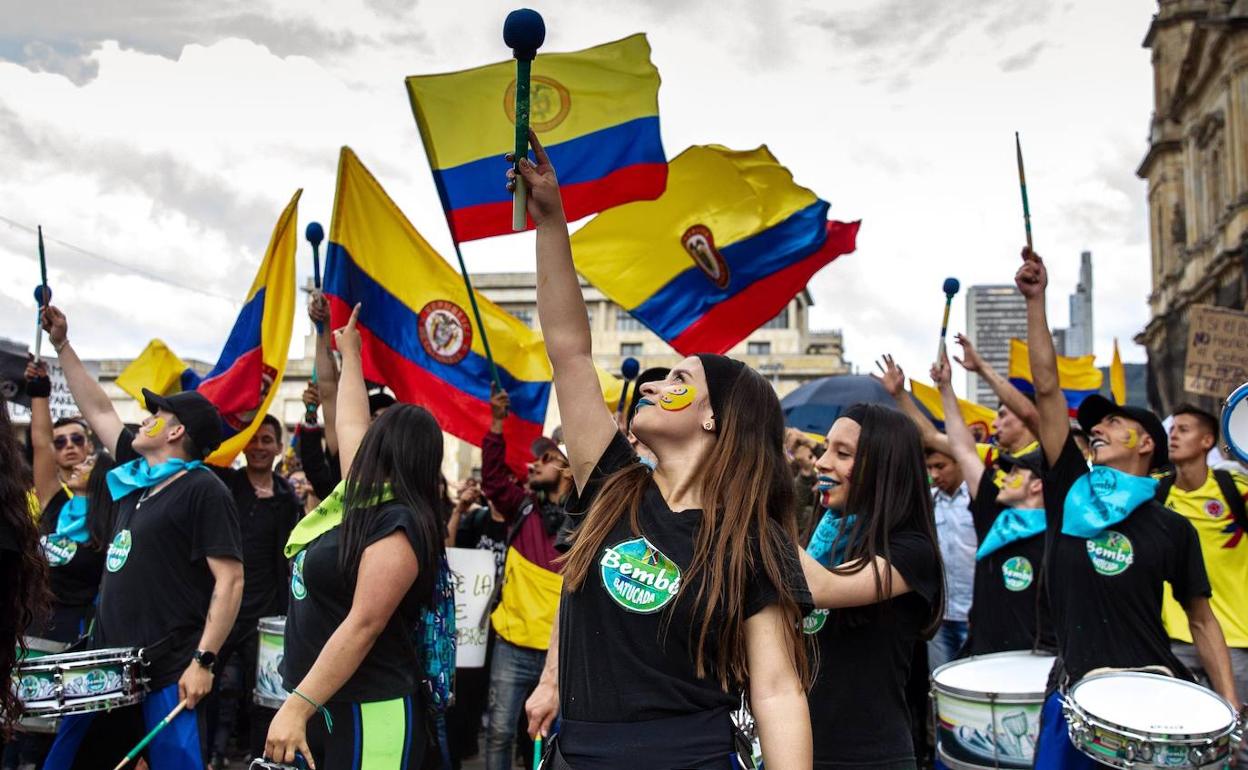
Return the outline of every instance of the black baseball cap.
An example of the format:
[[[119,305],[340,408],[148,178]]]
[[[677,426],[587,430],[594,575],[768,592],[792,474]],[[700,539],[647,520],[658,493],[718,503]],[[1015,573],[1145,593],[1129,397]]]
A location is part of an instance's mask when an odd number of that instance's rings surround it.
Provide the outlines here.
[[[1003,453],[997,458],[997,465],[1007,473],[1016,468],[1027,470],[1040,479],[1044,477],[1044,462],[1039,449],[1018,455]]]
[[[1119,405],[1107,398],[1098,394],[1093,394],[1084,399],[1077,411],[1077,419],[1080,426],[1090,435],[1093,428],[1107,417],[1117,415],[1126,417],[1140,424],[1153,441],[1155,447],[1151,462],[1151,469],[1162,467],[1169,463],[1168,448],[1168,437],[1160,419],[1150,410],[1138,407]]]
[[[547,452],[553,450],[563,456],[566,461],[567,458],[566,451],[550,437],[541,436],[533,441],[531,445],[531,451],[534,456],[539,459]]]
[[[195,391],[184,391],[167,397],[159,395],[145,388],[142,392],[146,408],[154,414],[159,410],[166,411],[176,416],[204,457],[208,455],[222,443],[221,417],[216,407],[201,394]]]

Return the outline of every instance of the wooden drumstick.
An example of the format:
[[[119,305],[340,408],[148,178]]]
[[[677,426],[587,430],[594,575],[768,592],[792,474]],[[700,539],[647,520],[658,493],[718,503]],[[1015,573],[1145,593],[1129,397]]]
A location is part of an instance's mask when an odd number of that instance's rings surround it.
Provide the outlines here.
[[[149,732],[115,767],[114,770],[121,770],[143,750],[154,738],[165,727],[180,713],[187,707],[188,702],[184,699]]]

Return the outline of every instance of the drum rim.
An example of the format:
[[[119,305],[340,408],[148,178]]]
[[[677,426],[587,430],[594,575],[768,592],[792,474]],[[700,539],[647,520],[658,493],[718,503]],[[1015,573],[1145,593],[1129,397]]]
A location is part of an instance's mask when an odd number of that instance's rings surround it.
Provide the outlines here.
[[[1044,700],[1044,691],[1019,693],[1020,692],[995,692],[971,690],[940,683],[937,678],[941,672],[973,661],[1003,658],[1021,658],[1025,657],[1038,658],[1047,658],[1055,662],[1057,656],[1046,652],[1026,650],[1017,650],[979,655],[974,655],[947,662],[933,670],[930,676],[930,683],[933,690],[938,695],[942,694],[953,695],[977,702],[990,703],[1031,703]]]
[[[257,624],[257,632],[268,633],[280,632],[283,636],[287,617],[288,616],[282,615],[276,616],[267,616],[259,618]]]
[[[1063,696],[1063,700],[1087,722],[1119,732],[1137,736],[1142,736],[1160,742],[1197,742],[1210,741],[1233,733],[1236,726],[1235,716],[1237,712],[1226,699],[1209,688],[1181,679],[1147,672],[1129,671],[1109,672],[1086,677],[1074,685]],[[1231,716],[1231,721],[1225,728],[1201,733],[1186,732],[1166,733],[1171,739],[1159,739],[1164,734],[1118,724],[1104,717],[1097,716],[1081,706],[1075,699],[1076,692],[1084,683],[1112,677],[1130,677],[1175,682],[1190,688],[1194,688],[1215,698],[1226,707]],[[1150,736],[1158,736],[1157,740]]]
[[[989,764],[979,765],[974,764],[958,759],[951,757],[940,740],[939,731],[937,731],[937,738],[936,751],[942,762],[952,770],[990,770],[994,766]],[[1006,767],[1002,763],[1000,767]]]
[[[35,710],[26,712],[27,716],[47,718],[55,718],[90,713],[135,705],[140,703],[145,699],[147,692],[144,687],[135,692],[111,698],[77,699],[69,702],[74,705],[52,711]]]
[[[94,650],[67,652],[45,655],[38,658],[29,659],[29,664],[24,666],[22,661],[15,668],[15,672],[19,670],[34,669],[59,662],[66,662],[111,661],[121,663],[134,662],[143,663],[141,648],[125,647],[116,648],[102,648]]]
[[[1226,399],[1223,403],[1223,408],[1219,418],[1219,423],[1221,430],[1221,435],[1226,445],[1241,461],[1248,462],[1248,447],[1240,447],[1230,439],[1230,434],[1229,430],[1231,413],[1238,404],[1248,398],[1248,381],[1237,387]]]

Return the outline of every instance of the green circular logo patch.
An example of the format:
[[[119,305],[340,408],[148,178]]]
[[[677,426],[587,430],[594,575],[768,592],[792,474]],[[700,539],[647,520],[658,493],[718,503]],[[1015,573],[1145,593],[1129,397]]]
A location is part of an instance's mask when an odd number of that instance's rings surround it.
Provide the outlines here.
[[[291,576],[291,594],[297,600],[302,600],[306,598],[308,594],[305,582],[303,577],[304,565],[306,554],[306,550],[298,553],[293,562]]]
[[[1106,530],[1097,537],[1086,541],[1088,555],[1096,572],[1102,575],[1111,576],[1123,573],[1130,567],[1134,560],[1132,543],[1125,535],[1113,530]]]
[[[116,534],[108,549],[106,559],[106,568],[111,572],[117,572],[125,565],[132,548],[132,536],[130,530],[124,528]]]
[[[1017,592],[1025,590],[1034,582],[1034,572],[1032,564],[1026,557],[1016,556],[1006,561],[1002,566],[1003,581],[1006,588],[1011,591]]]
[[[602,584],[607,593],[615,602],[628,611],[643,614],[650,614],[659,611],[677,595],[680,586],[681,574],[679,567],[643,537],[639,537],[606,548],[600,560]]]
[[[45,558],[50,567],[59,567],[68,564],[73,558],[76,553],[78,545],[74,540],[66,537],[58,537],[51,535],[45,535],[41,540]]]
[[[803,633],[811,635],[818,633],[825,625],[831,610],[825,609],[816,609],[802,619],[802,629]]]

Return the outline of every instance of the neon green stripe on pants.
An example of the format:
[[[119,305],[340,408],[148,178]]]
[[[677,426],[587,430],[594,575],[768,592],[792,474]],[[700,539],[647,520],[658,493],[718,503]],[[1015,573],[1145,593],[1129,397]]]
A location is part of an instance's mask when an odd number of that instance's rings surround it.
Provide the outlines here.
[[[359,703],[361,740],[360,762],[357,770],[401,770],[405,767],[408,719],[405,706],[405,699],[401,698],[386,701]]]

